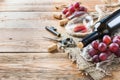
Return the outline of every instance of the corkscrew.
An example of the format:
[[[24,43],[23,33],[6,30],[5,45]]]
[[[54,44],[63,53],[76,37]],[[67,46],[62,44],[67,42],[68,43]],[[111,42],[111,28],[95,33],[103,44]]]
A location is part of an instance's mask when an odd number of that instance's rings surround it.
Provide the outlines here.
[[[61,37],[61,34],[56,31],[58,30],[54,27],[49,27],[47,26],[44,28],[53,34],[59,37]]]

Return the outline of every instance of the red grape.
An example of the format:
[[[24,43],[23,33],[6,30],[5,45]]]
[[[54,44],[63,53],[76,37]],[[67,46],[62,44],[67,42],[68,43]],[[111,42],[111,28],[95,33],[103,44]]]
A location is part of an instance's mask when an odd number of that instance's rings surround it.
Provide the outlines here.
[[[97,40],[92,42],[92,46],[94,49],[98,49],[99,41]]]
[[[79,8],[80,6],[79,2],[75,2],[77,3],[73,3],[75,4],[73,5],[75,9]]]
[[[109,56],[112,54],[110,50],[108,49],[103,53],[105,53]]]
[[[120,39],[120,36],[114,36],[113,39]]]
[[[114,53],[117,57],[120,57],[120,48],[118,51]]]
[[[64,14],[66,14],[68,12],[68,8],[64,8],[62,12]]]
[[[119,45],[116,43],[111,43],[109,46],[109,50],[112,52],[117,52],[119,49]]]
[[[116,44],[120,45],[120,39],[116,38],[114,38],[113,41],[113,43],[118,43]]]
[[[100,40],[102,42],[100,42],[97,40],[96,40],[91,43],[92,47],[88,52],[88,53],[92,58],[93,62],[97,62],[95,63],[107,60],[109,56],[113,54],[114,52],[114,55],[117,55],[115,56],[120,57],[120,36],[113,36],[112,39],[109,35],[105,35],[102,39],[102,41]]]
[[[98,53],[98,51],[93,48],[89,50],[88,53],[91,57],[92,57]]]
[[[71,12],[68,11],[65,15],[67,17],[71,16],[72,15]]]
[[[96,63],[100,61],[99,56],[100,55],[95,55],[92,57],[92,61]]]
[[[107,45],[111,43],[111,37],[109,35],[105,35],[103,38],[103,42],[107,44]]]
[[[120,35],[117,35],[119,39],[120,39]]]
[[[87,7],[86,9],[84,6],[82,6],[77,10],[82,11],[88,12],[87,11]]]
[[[102,52],[105,51],[106,51],[107,47],[107,45],[105,43],[101,42],[98,47],[98,50]]]
[[[99,58],[102,62],[103,61],[107,60],[108,55],[105,53],[100,53]]]
[[[75,12],[75,8],[72,6],[71,6],[68,8],[70,13],[74,13]]]

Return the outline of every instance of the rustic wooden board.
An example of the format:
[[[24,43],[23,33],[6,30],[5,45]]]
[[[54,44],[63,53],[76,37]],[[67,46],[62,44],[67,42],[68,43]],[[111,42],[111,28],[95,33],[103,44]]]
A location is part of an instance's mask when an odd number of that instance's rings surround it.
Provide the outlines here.
[[[0,6],[0,11],[5,11],[10,12],[12,11],[17,12],[15,11],[19,12],[20,11],[25,12],[23,11],[27,12],[26,11],[30,12],[35,11],[47,12],[58,11],[60,12],[62,8],[61,7],[61,6],[70,4],[75,2],[75,1],[79,1],[77,0],[72,1],[74,0],[70,0],[68,1],[66,0],[67,1],[61,0],[57,1],[59,0],[47,0],[43,1],[43,0],[42,1],[36,0],[35,1],[33,0],[27,1],[29,0],[23,1],[25,0],[16,1],[18,0],[11,0],[13,1],[9,0],[5,0],[7,1],[2,1],[0,2],[1,8]],[[83,5],[87,7],[90,11],[94,11],[94,5],[97,4],[101,4],[101,2],[100,1],[92,0],[86,1],[88,0],[84,1],[86,0],[79,0],[82,4]],[[56,7],[58,7],[60,8],[56,10]]]
[[[7,5],[12,4],[16,4],[14,3],[23,4],[27,4],[25,5],[29,4],[33,4],[31,5],[35,4],[36,5],[38,3],[42,5],[47,4],[49,4],[53,2],[55,0],[40,0],[42,1],[38,0],[11,0],[13,1],[9,0],[0,0],[0,3],[9,4]]]
[[[0,6],[1,4],[0,11],[7,11],[8,12],[15,11],[20,12],[18,11],[25,12],[23,11],[28,12],[36,11],[39,12],[37,11],[44,12],[49,12],[56,11],[55,5],[53,5],[53,0],[43,0],[45,1],[41,0],[42,1],[36,0],[29,0],[23,1],[25,0],[16,1],[18,0],[14,0],[12,1],[9,0],[5,1],[1,1]]]
[[[52,42],[48,41],[42,37],[47,36],[53,36],[52,34],[48,34],[50,33],[48,32],[44,29],[44,27],[42,28],[1,28],[0,31],[1,34],[0,35],[1,36],[0,39],[0,45],[1,47],[0,52],[47,52],[47,48],[49,44],[50,46]],[[48,35],[45,35],[46,34]]]
[[[0,52],[4,52],[0,54],[0,79],[3,80],[39,80],[37,79],[44,80],[93,80],[88,77],[82,75],[81,73],[71,61],[67,59],[67,54],[61,53],[53,54],[47,53],[47,49],[46,49],[52,42],[46,40],[41,37],[44,36],[55,37],[44,29],[44,26],[51,25],[52,25],[56,26],[59,30],[61,33],[63,30],[63,28],[59,27],[59,21],[53,19],[52,15],[56,12],[60,12],[61,10],[62,9],[56,10],[55,7],[56,6],[60,7],[60,5],[67,5],[78,0],[30,0],[0,0],[0,11],[2,11],[0,14]],[[94,5],[100,3],[98,4],[102,4],[99,1],[95,0],[79,0],[80,1],[82,2],[82,5],[86,5],[92,12],[94,9]],[[110,79],[111,78],[107,78],[104,80],[119,80],[119,73],[119,69],[118,72],[113,72],[114,76]],[[31,53],[33,52],[39,52],[37,53]],[[14,52],[15,53],[9,53],[10,52]],[[23,52],[28,52],[26,53],[21,53]],[[73,60],[74,60],[76,56],[75,56]],[[19,52],[17,53],[16,54],[15,52]],[[7,53],[5,53],[5,52],[9,52]]]
[[[62,29],[59,25],[59,21],[54,19],[53,16],[53,14],[59,13],[57,12],[51,12],[51,14],[48,14],[48,12],[43,12],[45,13],[41,12],[1,12],[0,19],[0,26],[1,30],[0,28],[2,35],[0,36],[5,35],[3,39],[3,37],[0,38],[2,39],[1,42],[2,43],[1,46],[2,46],[0,52],[2,51],[3,53],[3,51],[8,52],[10,51],[11,52],[15,51],[20,52],[20,51],[27,52],[31,52],[29,51],[36,52],[47,52],[47,47],[53,42],[47,41],[43,38],[45,36],[54,37],[53,35],[45,30],[45,26],[54,26],[58,29],[59,32],[63,32],[63,27]],[[13,40],[9,40],[9,38],[14,38]],[[18,46],[19,46],[19,48],[15,47]],[[30,50],[29,48],[30,46],[31,48]],[[16,39],[17,41],[17,42],[15,41]],[[21,29],[16,29],[19,28]],[[8,43],[8,48],[7,46]],[[27,45],[26,43],[27,41]],[[29,43],[29,47],[28,46]]]
[[[80,74],[81,72],[76,69],[75,65],[74,65],[70,62],[71,61],[67,59],[67,54],[63,53],[49,54],[51,53],[3,53],[5,54],[0,54],[0,79],[11,80],[21,80],[19,79],[24,80],[34,80],[32,79],[36,80],[40,79],[41,80],[88,80],[90,79]]]
[[[91,0],[87,1],[89,0],[58,0],[60,1],[56,0],[40,0],[42,1],[38,0],[18,0],[20,1],[16,0],[11,0],[13,1],[9,0],[1,0],[0,3],[5,4],[17,4],[15,3],[20,4],[30,4],[35,5],[33,4],[37,5],[38,4],[42,5],[46,4],[44,5],[49,4],[53,4],[54,2],[54,5],[58,5],[57,4],[61,5],[66,4],[70,4],[77,1],[77,2],[81,2],[83,4],[94,5],[99,3],[100,5],[101,1]],[[86,2],[87,2],[87,3],[86,4]],[[89,3],[91,4],[88,4]]]
[[[53,18],[53,14],[59,14],[59,12],[0,12],[0,20],[6,21],[9,20],[7,21],[14,20],[56,20],[57,23],[57,20]],[[16,25],[16,27],[17,27],[17,26]]]
[[[34,5],[36,6],[30,5],[26,5],[20,6],[22,5],[18,6],[17,7],[17,3],[16,5],[7,6],[5,5],[1,7],[0,6],[0,11],[3,12],[34,12],[32,11],[37,12],[49,12],[56,11],[56,10],[55,6],[49,5],[44,6],[42,5]]]
[[[0,27],[5,28],[10,28],[8,27],[15,28],[22,28],[20,27],[25,28],[35,27],[39,27],[43,28],[45,26],[57,26],[55,27],[59,26],[59,21],[53,18],[53,14],[57,14],[59,12],[48,12],[50,13],[46,12],[1,12],[0,19]]]

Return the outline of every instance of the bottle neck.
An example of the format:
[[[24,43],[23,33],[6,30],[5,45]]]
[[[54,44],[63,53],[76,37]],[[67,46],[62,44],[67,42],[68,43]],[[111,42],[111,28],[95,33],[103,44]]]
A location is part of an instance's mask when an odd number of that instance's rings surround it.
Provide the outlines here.
[[[116,11],[110,15],[101,20],[95,25],[95,30],[97,31],[95,31],[86,37],[81,41],[83,43],[84,47],[86,46],[93,41],[99,38],[101,38],[105,35],[107,35],[105,34],[111,35],[111,33],[112,33],[119,28],[120,28],[120,9]]]
[[[89,35],[82,40],[81,42],[83,43],[84,47],[85,47],[90,43],[95,40],[100,38],[100,39],[105,35],[109,34],[108,31],[103,31],[102,33],[97,31],[95,31]]]
[[[99,34],[98,31],[96,31],[92,33],[83,39],[82,42],[85,48],[85,46],[86,46],[94,40],[98,39],[99,38]]]

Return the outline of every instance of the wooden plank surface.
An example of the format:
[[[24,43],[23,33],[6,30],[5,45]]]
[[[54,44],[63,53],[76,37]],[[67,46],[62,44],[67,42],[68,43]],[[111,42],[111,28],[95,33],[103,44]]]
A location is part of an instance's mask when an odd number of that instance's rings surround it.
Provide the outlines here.
[[[59,12],[1,12],[0,19],[0,28],[10,28],[8,27],[15,28],[29,28],[34,27],[35,28],[36,27],[44,29],[43,28],[43,27],[48,26],[59,26],[59,21],[58,21],[53,18],[53,14],[57,14]]]
[[[29,0],[31,1],[27,0],[26,1],[22,0],[19,1],[15,0],[11,0],[13,1],[9,0],[4,0],[6,1],[2,1],[0,2],[1,8],[0,6],[0,11],[5,11],[10,12],[12,11],[17,12],[15,11],[19,12],[20,11],[25,12],[23,11],[27,12],[26,11],[30,12],[34,11],[39,12],[37,11],[44,12],[51,12],[55,11],[60,12],[62,8],[61,8],[57,10],[56,9],[55,7],[60,7],[64,5],[71,5],[69,4],[76,2],[74,1],[79,1],[77,0],[65,0],[67,1],[63,0],[58,0],[60,1],[56,0],[43,0],[45,1],[41,0],[42,1],[36,0]],[[101,4],[101,2],[100,1],[92,0],[86,1],[88,0],[79,0],[82,4],[83,5],[87,7],[89,9],[87,10],[93,11],[94,9],[94,5],[97,4]]]
[[[0,37],[0,52],[47,52],[47,50],[48,46],[52,44],[53,42],[48,41],[42,37],[48,36],[52,36],[51,37],[54,35],[50,34],[48,33],[50,32],[45,31],[44,27],[41,28],[1,28],[0,31],[1,34],[0,35],[1,36],[3,37]],[[48,35],[45,35],[46,34]]]
[[[3,53],[5,54],[0,54],[0,79],[5,80],[3,79],[8,80],[39,80],[37,79],[42,80],[60,80],[58,79],[67,80],[79,80],[77,79],[83,80],[84,77],[84,80],[89,80],[89,79],[82,75],[80,73],[76,68],[75,65],[74,65],[70,62],[71,61],[67,59],[67,54],[63,53],[52,54],[48,53],[18,53],[20,54],[16,53]]]
[[[71,1],[62,1],[64,0],[57,1],[59,0],[55,1],[45,0],[44,1],[34,0],[27,1],[19,0],[21,1],[16,0],[10,1],[11,0],[7,0],[5,1],[1,1],[1,5],[0,10],[5,9],[4,11],[6,12],[1,12],[0,19],[0,28],[4,28],[5,28],[4,30],[2,29],[1,30],[2,35],[5,35],[3,39],[2,37],[1,44],[0,52],[14,52],[12,51],[19,52],[21,51],[26,52],[30,52],[28,51],[37,52],[47,52],[47,48],[46,45],[50,45],[52,43],[48,41],[46,41],[41,37],[48,35],[46,36],[53,37],[49,32],[45,31],[44,27],[47,26],[54,26],[58,29],[60,29],[57,31],[62,32],[63,30],[64,29],[59,26],[59,21],[54,19],[53,16],[53,14],[59,13],[61,12],[56,12],[55,7],[57,5],[62,5],[67,4],[67,5],[75,1],[69,0]],[[29,8],[31,10],[35,10],[37,11],[35,12],[26,12],[30,10],[25,10],[25,12],[24,12],[20,10],[29,9],[23,7],[25,6],[32,6],[30,7]],[[46,9],[40,8],[38,9],[43,10],[45,11],[42,11],[36,10],[37,8],[33,9],[34,6],[41,6],[45,8]],[[16,29],[6,29],[7,28],[23,28],[23,29],[18,30]],[[34,28],[32,27],[37,28],[32,31],[28,29],[24,29],[27,28]],[[32,36],[29,35],[36,35],[37,37],[37,41],[35,38],[34,40]],[[46,6],[50,6],[54,7],[54,9],[51,8],[46,8]],[[14,40],[9,40],[9,37],[13,38],[14,36]],[[13,9],[15,9],[19,12],[14,12]],[[85,4],[85,1],[80,1],[84,4]],[[28,34],[23,37],[21,37],[25,34]],[[24,37],[28,38],[29,39],[24,39]],[[23,9],[18,8],[20,7],[24,8]],[[11,7],[12,6],[16,6],[11,8],[9,7]],[[7,10],[6,7],[10,8],[9,10],[8,8]],[[8,36],[9,32],[11,34]],[[32,44],[35,46],[30,46]],[[52,12],[49,10],[50,9],[52,10]],[[17,39],[18,37],[19,35],[19,39]],[[98,3],[96,0],[95,3],[97,2]],[[5,29],[7,30],[5,31],[4,31]],[[29,41],[30,43],[30,44],[28,43]],[[92,7],[91,9],[93,9]],[[46,11],[47,9],[47,13]],[[16,41],[17,40],[19,41]]]
[[[59,26],[59,21],[54,19],[53,17],[52,17],[54,13],[60,13],[61,9],[57,10],[55,8],[56,6],[59,7],[62,5],[67,5],[74,2],[78,0],[0,0],[0,48],[0,52],[4,52],[5,53],[0,53],[0,80],[93,80],[89,78],[91,77],[87,77],[83,75],[82,75],[81,71],[77,69],[75,64],[71,64],[73,63],[67,58],[67,54],[63,53],[59,53],[53,54],[47,52],[47,48],[52,42],[46,40],[41,37],[45,36],[54,37],[54,36],[45,30],[44,27],[49,25],[51,26],[55,26],[58,30],[59,28],[59,32],[62,32],[63,30],[64,29]],[[94,11],[94,5],[97,4],[101,4],[101,2],[97,0],[80,0],[78,1],[81,1],[82,5],[86,5],[90,11]],[[110,78],[106,78],[105,80],[119,80],[119,76],[120,72],[119,71],[117,72],[113,72],[114,77]]]
[[[0,53],[0,80],[80,80],[89,80],[89,78],[82,75],[80,71],[76,68],[75,64],[71,64],[73,63],[68,59],[67,54],[63,53],[57,53],[55,54],[47,53],[47,48],[52,42],[46,40],[41,37],[45,36],[54,37],[54,36],[45,30],[44,27],[50,25],[50,26],[54,25],[56,28],[60,28],[57,20],[53,19],[53,14],[56,13],[55,6],[51,5],[52,1],[50,0],[6,0],[2,0],[0,4],[0,11],[2,11],[0,14],[0,29],[1,47],[0,52],[4,52],[5,53]],[[56,2],[56,4],[60,2],[54,1]],[[58,30],[62,32],[62,29]],[[34,52],[38,52],[39,53],[34,53]],[[17,52],[19,53],[14,53]]]

